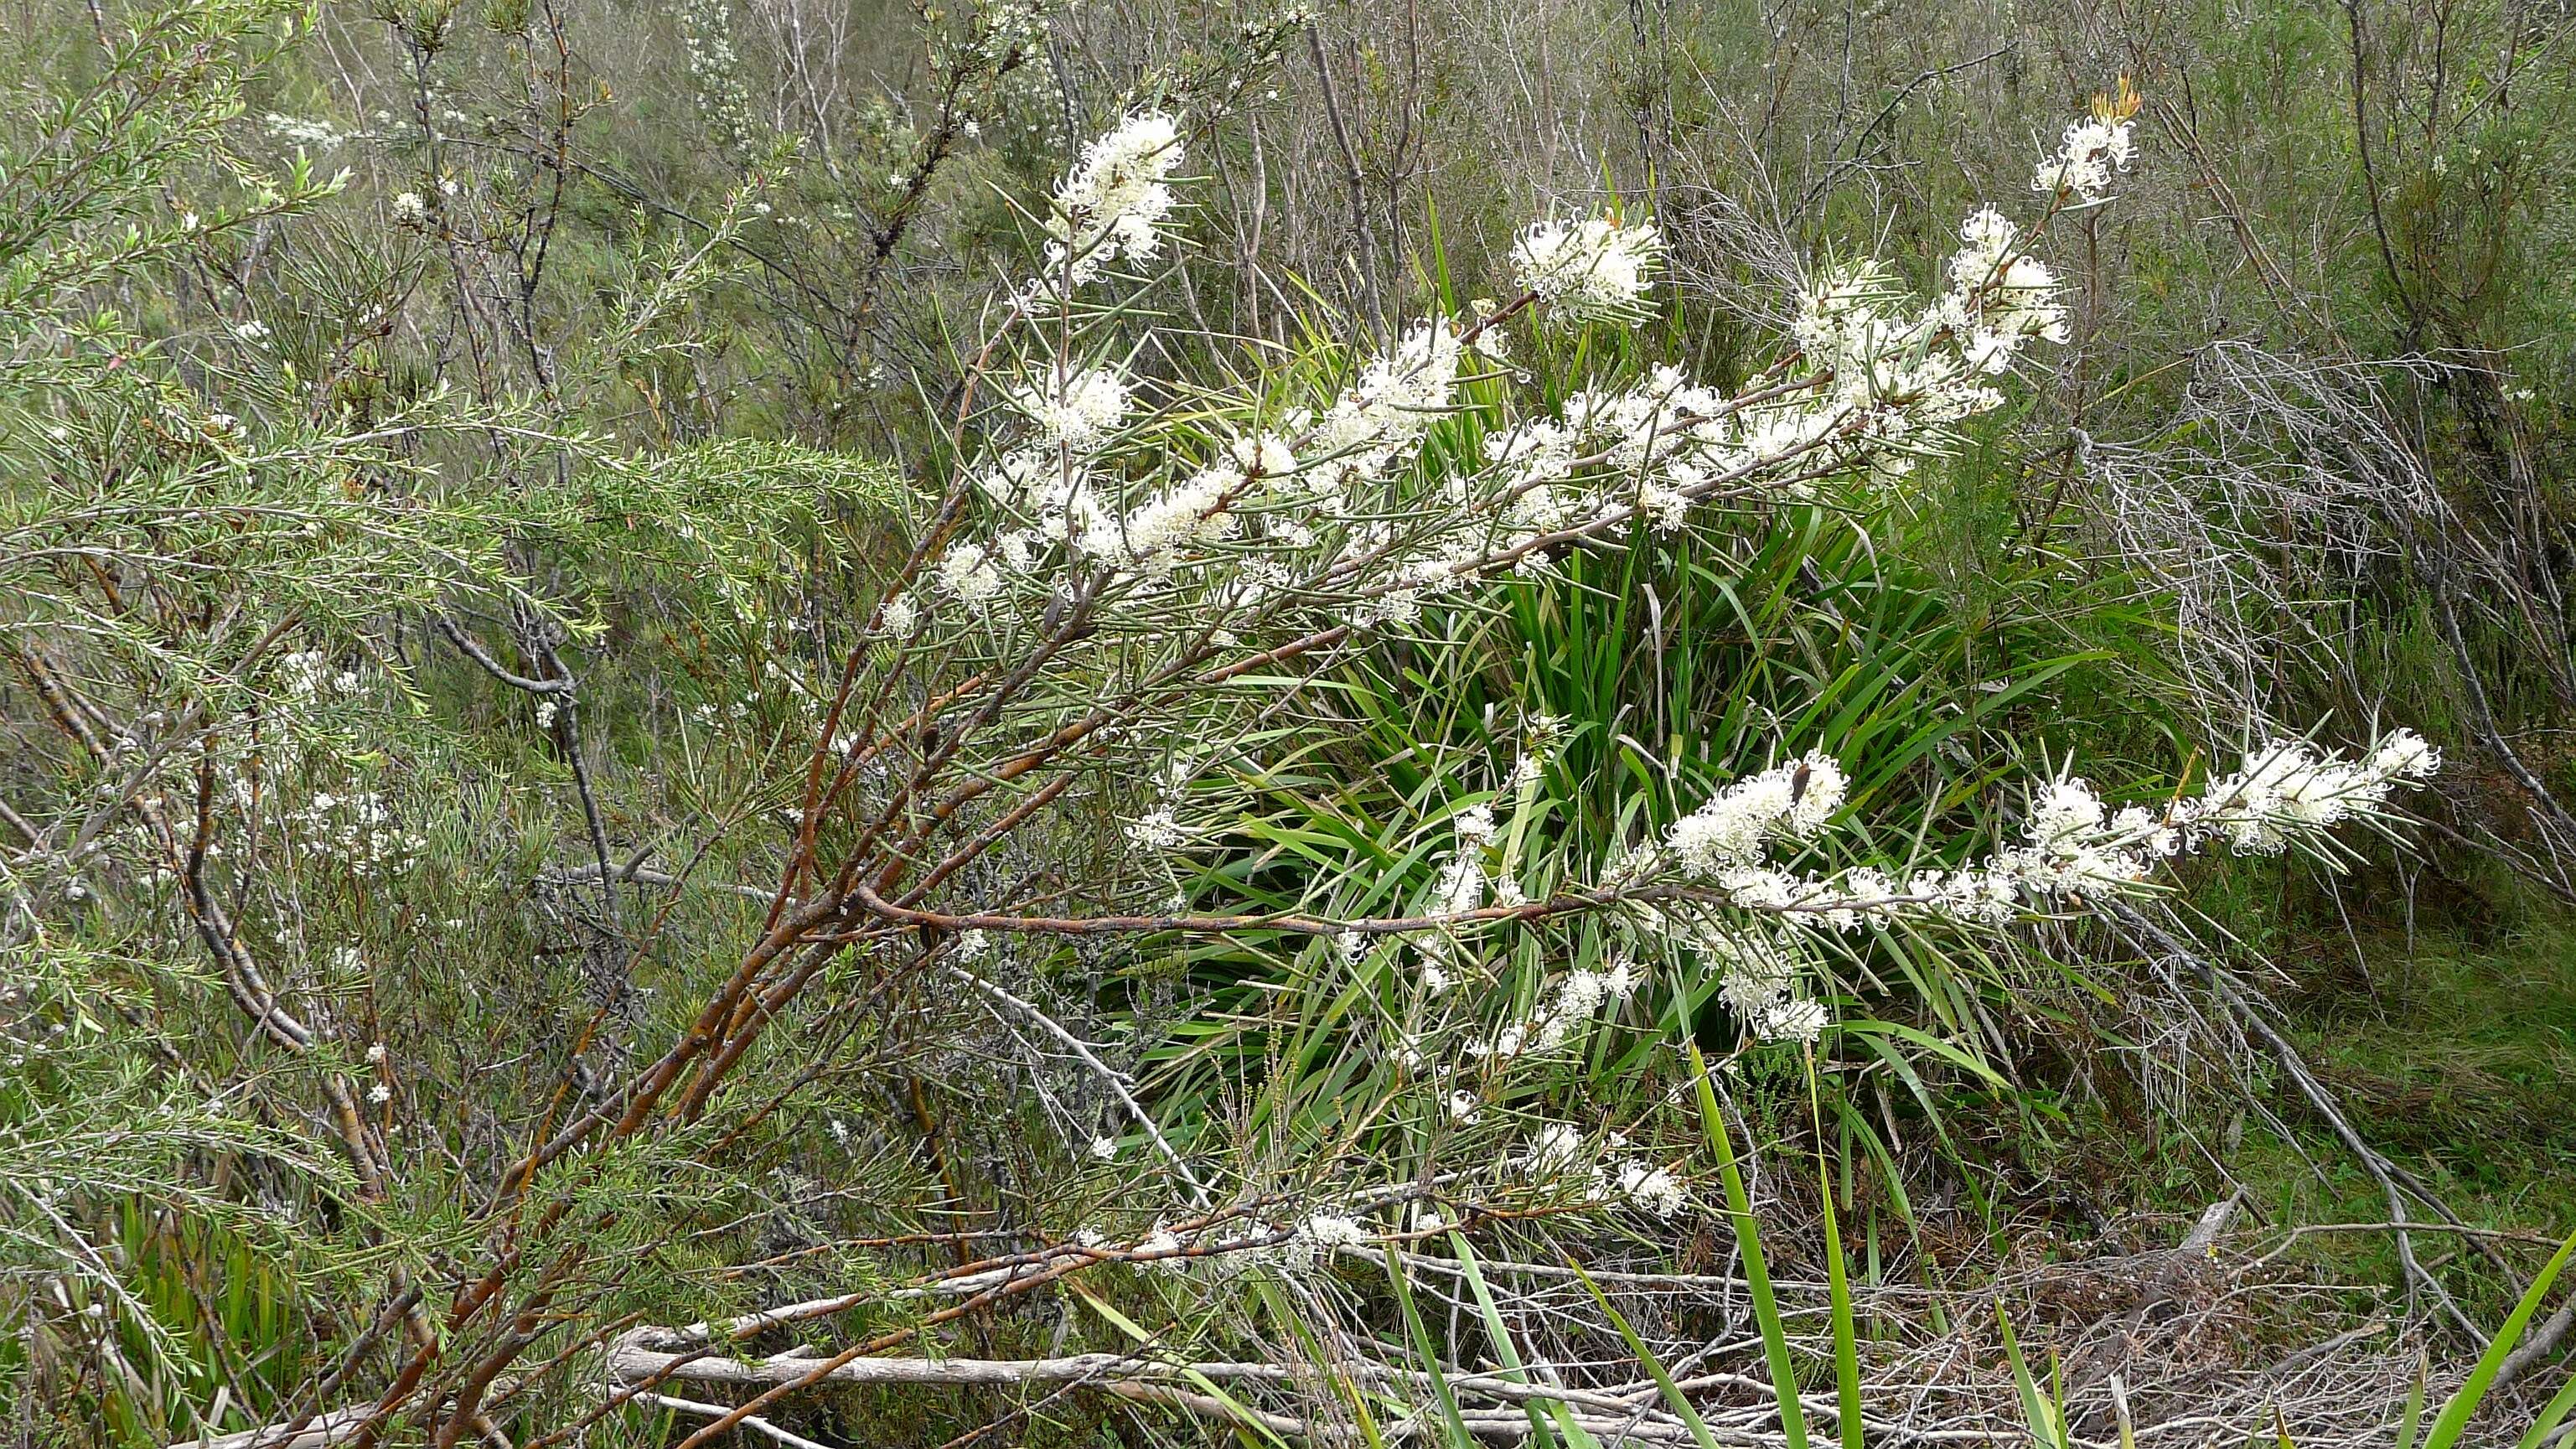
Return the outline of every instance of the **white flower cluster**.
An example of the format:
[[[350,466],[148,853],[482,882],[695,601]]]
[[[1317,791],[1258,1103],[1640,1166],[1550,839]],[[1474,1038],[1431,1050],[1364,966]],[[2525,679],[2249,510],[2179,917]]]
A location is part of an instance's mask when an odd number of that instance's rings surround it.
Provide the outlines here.
[[[2058,285],[2054,272],[2022,249],[2019,227],[1989,207],[1971,215],[1961,226],[1962,245],[1947,263],[1953,289],[1944,296],[1944,323],[1962,338],[1960,355],[1976,373],[1998,374],[2006,370],[2021,345],[2032,338],[2063,344],[2070,336],[2065,307],[2057,301]]]
[[[1520,1159],[1521,1165],[1533,1174],[1544,1176],[1561,1174],[1585,1159],[1587,1150],[1581,1131],[1567,1123],[1547,1123],[1533,1137],[1531,1145]]]
[[[2051,196],[2072,195],[2086,203],[2098,201],[2108,193],[2113,172],[2126,170],[2133,154],[2132,121],[2124,118],[2096,114],[2068,125],[2058,150],[2038,165],[2032,183],[2034,191]]]
[[[1998,852],[1984,872],[1991,880],[1979,894],[1989,901],[2002,897],[2006,883],[2040,899],[2132,888],[2147,880],[2158,863],[2207,842],[2218,841],[2239,854],[2278,854],[2298,840],[2315,838],[2353,816],[2378,813],[2397,784],[2417,784],[2439,771],[2439,753],[2412,732],[2399,729],[2358,760],[2346,760],[2298,740],[2267,744],[2247,753],[2241,770],[2211,782],[2198,798],[2177,800],[2159,810],[2134,806],[2110,812],[2086,781],[2069,778],[2052,782],[2036,795],[2021,846]]]
[[[2157,863],[2214,840],[2240,853],[2278,853],[2298,840],[2312,840],[2350,817],[2378,812],[2397,785],[2419,783],[2440,769],[2439,753],[2411,731],[2399,730],[2353,761],[2296,740],[2264,745],[2246,754],[2243,769],[2210,783],[2199,797],[2176,800],[2156,810],[2137,805],[2112,812],[2088,783],[2071,777],[2050,782],[2035,795],[2022,840],[1968,870],[1918,873],[1901,886],[1875,868],[1855,868],[1830,877],[1798,877],[1762,865],[1759,853],[1767,832],[1719,828],[1735,817],[1731,798],[1762,777],[1731,787],[1710,803],[1720,825],[1692,817],[1674,826],[1672,856],[1690,873],[1717,881],[1734,905],[1783,917],[1797,924],[1849,929],[1870,918],[1929,914],[1994,925],[2009,921],[2026,898],[2043,902],[2070,895],[2133,890],[2146,881]]]
[[[303,118],[272,111],[264,114],[264,123],[269,134],[299,147],[309,146],[327,153],[350,141],[368,139],[364,131],[343,132],[327,121]]]
[[[1184,1273],[1196,1268],[1223,1275],[1263,1267],[1306,1273],[1341,1253],[1367,1254],[1376,1248],[1382,1236],[1366,1219],[1367,1208],[1322,1207],[1287,1225],[1259,1219],[1245,1219],[1199,1229],[1187,1235],[1160,1221],[1135,1241],[1123,1243],[1094,1228],[1075,1234],[1075,1246],[1165,1272]],[[1418,1227],[1437,1227],[1439,1216],[1426,1210],[1418,1214]]]
[[[696,85],[696,99],[702,112],[736,152],[750,147],[754,137],[750,97],[740,77],[741,59],[731,40],[732,20],[721,0],[680,0],[672,9],[686,53],[689,72]]]
[[[1981,209],[1962,224],[1960,245],[1945,264],[1948,287],[1925,308],[1910,311],[1895,277],[1872,261],[1832,270],[1807,292],[1792,331],[1809,362],[1831,373],[1831,390],[1820,402],[1879,450],[1872,463],[1883,476],[1909,470],[1914,455],[1944,448],[1951,425],[2001,405],[2003,395],[1985,379],[2008,372],[2021,348],[2034,339],[2063,344],[2069,333],[2056,275],[2022,248],[2023,236],[2014,224],[1992,209]]]
[[[1318,484],[1345,492],[1382,474],[1393,459],[1418,441],[1453,405],[1460,350],[1457,331],[1445,320],[1426,320],[1408,330],[1393,352],[1371,359],[1315,425],[1311,451],[1319,457]],[[1360,499],[1344,498],[1345,510],[1357,509]]]
[[[2000,405],[2003,395],[1984,379],[2008,369],[2019,349],[2033,338],[2062,342],[2067,334],[2053,273],[2018,250],[2019,232],[1990,212],[1963,228],[1963,245],[1949,264],[1950,287],[1927,308],[1909,309],[1893,276],[1872,263],[1827,274],[1804,298],[1792,332],[1810,372],[1742,398],[1690,384],[1676,368],[1658,369],[1627,390],[1573,393],[1560,419],[1534,419],[1488,435],[1487,461],[1500,476],[1485,510],[1505,545],[1518,550],[1555,531],[1638,512],[1661,530],[1682,527],[1694,503],[1730,492],[1800,496],[1804,479],[1866,471],[1881,478],[1902,475],[1916,456],[1949,447],[1952,424]]]
[[[1870,921],[1915,918],[1993,927],[2011,923],[2027,905],[2145,890],[2157,865],[2205,843],[2218,842],[2239,853],[2269,854],[2381,809],[2396,786],[2427,780],[2440,766],[2439,752],[2412,732],[2399,729],[2360,757],[2348,760],[2294,739],[2249,751],[2240,770],[2210,783],[2198,797],[2114,810],[2082,779],[2060,777],[2036,791],[2019,841],[1960,871],[1921,871],[1901,883],[1873,866],[1802,876],[1766,864],[1763,854],[1770,839],[1812,833],[1841,802],[1842,773],[1818,755],[1738,781],[1670,830],[1668,850],[1640,854],[1623,863],[1621,879],[1650,879],[1668,868],[1716,884],[1726,904],[1768,920],[1768,925],[1693,919],[1644,905],[1636,913],[1653,928],[1679,936],[1719,972],[1721,1000],[1761,1039],[1813,1042],[1829,1020],[1824,1004],[1797,993],[1805,961],[1797,936],[1803,930],[1851,931]],[[1804,794],[1782,779],[1784,771],[1805,771],[1810,794],[1824,781],[1827,794],[1799,817]]]
[[[283,813],[299,845],[319,858],[331,859],[364,873],[391,874],[408,868],[428,842],[420,835],[403,828],[391,807],[377,791],[337,796],[326,792],[312,795],[303,808]]]
[[[1115,432],[1124,420],[1130,404],[1126,380],[1109,368],[1060,370],[1050,377],[1035,379],[1013,391],[1013,400],[1035,425],[1047,444],[1079,452],[1091,449]]]
[[[1485,869],[1483,853],[1500,830],[1490,804],[1480,803],[1459,810],[1449,822],[1456,841],[1455,848],[1443,858],[1436,870],[1428,910],[1450,916],[1476,910],[1486,904],[1488,892],[1517,899],[1517,882],[1492,880]],[[1426,969],[1425,984],[1435,994],[1449,983],[1435,963]],[[1425,951],[1436,956],[1443,942],[1426,942]]]
[[[1374,1243],[1374,1236],[1358,1218],[1332,1212],[1316,1212],[1307,1217],[1299,1227],[1299,1236],[1327,1253],[1348,1249],[1366,1248]]]
[[[969,541],[954,545],[941,559],[936,568],[937,583],[947,593],[967,605],[983,604],[1001,592],[1006,582],[985,545]]]
[[[1518,280],[1557,316],[1569,322],[1630,319],[1638,315],[1661,258],[1661,239],[1651,221],[1625,225],[1614,219],[1593,217],[1577,220],[1544,220],[1522,230],[1512,249],[1511,258]]]
[[[1670,1218],[1687,1203],[1687,1194],[1679,1182],[1666,1169],[1648,1164],[1632,1162],[1624,1165],[1614,1179],[1619,1192],[1637,1207],[1657,1217]]]
[[[1117,128],[1087,144],[1082,159],[1057,189],[1049,230],[1055,238],[1048,251],[1049,273],[1065,272],[1076,285],[1094,278],[1107,265],[1122,258],[1132,261],[1151,260],[1160,248],[1162,224],[1176,201],[1167,180],[1182,158],[1183,145],[1177,120],[1161,111],[1145,111],[1128,116]]]
[[[1222,542],[1236,534],[1241,523],[1233,508],[1246,486],[1243,475],[1221,464],[1200,471],[1173,488],[1150,496],[1123,518],[1096,528],[1079,542],[1084,551],[1094,556],[1119,560],[1147,578],[1167,578],[1194,549]]]
[[[1867,266],[1827,277],[1804,302],[1794,355],[1739,394],[1694,385],[1669,366],[1621,388],[1576,390],[1557,414],[1516,420],[1487,432],[1481,456],[1447,462],[1418,494],[1410,466],[1431,428],[1456,408],[1468,325],[1439,316],[1413,323],[1315,411],[1245,399],[1237,435],[1196,464],[1173,465],[1205,444],[1148,438],[1124,364],[1059,359],[1104,356],[1095,343],[1047,334],[1043,357],[1000,391],[1033,426],[1028,440],[980,465],[975,484],[1000,518],[934,568],[927,590],[889,611],[890,633],[907,634],[938,594],[980,615],[1005,598],[1056,599],[1098,583],[1143,591],[1195,589],[1217,610],[1248,615],[1295,594],[1339,594],[1357,626],[1407,626],[1433,600],[1505,571],[1542,572],[1558,544],[1644,518],[1659,529],[1681,528],[1699,503],[1809,495],[1826,478],[1901,475],[1915,456],[1949,446],[1952,423],[2001,403],[1989,382],[2030,339],[2062,340],[2067,332],[2053,274],[2020,251],[2018,230],[1990,211],[1970,220],[1941,298],[1926,309],[1905,305],[1887,273]],[[1142,111],[1090,144],[1055,192],[1051,245],[1059,272],[1082,280],[1113,258],[1151,256],[1170,208],[1182,133],[1170,115]],[[1596,219],[1545,221],[1519,234],[1513,251],[1528,304],[1576,318],[1632,313],[1660,267],[1660,238],[1653,224]],[[1033,305],[1045,287],[1024,294],[1011,327],[1074,329],[1070,311]],[[1480,355],[1504,310],[1485,303],[1476,332]]]
[[[1542,779],[1545,771],[1562,753],[1566,723],[1563,717],[1541,713],[1530,716],[1523,724],[1521,751],[1515,758],[1509,777],[1509,787],[1516,792],[1535,789]]]
[[[1294,482],[1300,466],[1288,443],[1272,432],[1238,439],[1217,459],[1121,513],[1102,498],[1092,459],[1122,427],[1131,403],[1126,382],[1110,369],[1093,367],[1013,388],[1012,400],[1037,426],[1041,445],[1002,455],[976,480],[983,496],[1006,513],[1027,519],[1027,526],[999,532],[954,565],[966,587],[946,590],[969,604],[981,604],[1005,590],[1008,573],[1040,574],[1059,556],[1108,567],[1126,577],[1163,580],[1207,547],[1237,536],[1246,503],[1275,499]],[[1282,542],[1305,529],[1288,520],[1276,526]],[[1258,568],[1247,568],[1238,585],[1260,576]]]
[[[2239,771],[2213,783],[2182,828],[2222,837],[2239,853],[2281,853],[2298,834],[2326,830],[2353,816],[2377,813],[2397,784],[2427,781],[2442,768],[2439,751],[2412,731],[2400,729],[2383,738],[2366,756],[2349,762],[2297,740],[2270,745],[2247,754]]]
[[[1814,833],[1844,805],[1848,783],[1838,761],[1820,752],[1812,752],[1798,760],[1738,780],[1671,827],[1667,841],[1675,858],[1686,868],[1705,874],[1758,861],[1768,840],[1776,836],[1803,837]]]
[[[1541,1179],[1573,1179],[1581,1184],[1584,1198],[1593,1203],[1625,1202],[1657,1217],[1669,1218],[1687,1204],[1687,1192],[1668,1170],[1649,1163],[1630,1160],[1604,1162],[1593,1151],[1580,1130],[1565,1122],[1544,1123],[1516,1163],[1530,1175]],[[1606,1145],[1616,1150],[1626,1147],[1620,1134],[1610,1133]]]
[[[1624,1003],[1634,994],[1638,982],[1634,969],[1623,960],[1602,971],[1579,967],[1559,979],[1551,993],[1528,1020],[1504,1025],[1491,1042],[1477,1041],[1466,1046],[1467,1055],[1508,1060],[1532,1051],[1551,1052],[1578,1041],[1604,1008]]]
[[[1703,922],[1686,934],[1691,944],[1720,974],[1720,999],[1761,1040],[1814,1042],[1826,1021],[1822,1004],[1795,995],[1805,962],[1803,951],[1791,933],[1755,927],[1726,927]]]
[[[1057,6],[1045,3],[1027,3],[1023,0],[993,0],[975,7],[974,14],[980,22],[973,40],[975,54],[986,66],[999,66],[1010,60],[1015,52],[1034,53],[1043,47],[1048,37],[1050,20]],[[978,123],[970,119],[964,123],[964,131],[971,139],[981,131]]]
[[[291,700],[311,700],[331,695],[353,695],[362,691],[364,682],[353,670],[333,670],[327,655],[318,650],[293,652],[279,657],[276,667],[276,679],[280,694]]]
[[[1179,821],[1173,806],[1163,805],[1130,820],[1125,827],[1126,837],[1140,849],[1151,851],[1168,851],[1179,847],[1187,838],[1186,830]]]

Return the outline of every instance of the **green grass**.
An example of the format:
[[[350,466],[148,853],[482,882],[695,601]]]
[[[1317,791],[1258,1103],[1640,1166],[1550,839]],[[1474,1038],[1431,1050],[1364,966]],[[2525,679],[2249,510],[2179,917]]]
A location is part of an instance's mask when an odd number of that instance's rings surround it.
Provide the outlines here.
[[[2366,1138],[2419,1175],[2470,1223],[2555,1238],[2576,1222],[2576,1114],[2568,1095],[2576,1076],[2576,923],[2542,916],[2494,940],[2478,941],[2463,930],[2365,934],[2357,961],[2349,941],[2318,941],[2312,954],[2284,959],[2301,991],[2286,996],[2295,1037]],[[2281,1222],[2378,1221],[2387,1217],[2377,1184],[2332,1145],[2312,1116],[2289,1115],[2324,1180],[2273,1134],[2249,1129],[2229,1166],[2251,1186],[2266,1215]],[[2301,1248],[2340,1277],[2394,1283],[2399,1265],[2386,1235],[2338,1233]],[[2511,1298],[2468,1254],[2459,1258],[2491,1321]],[[2450,1256],[2448,1244],[2418,1249],[2427,1260]]]
[[[2576,1221],[2576,1118],[2567,1095],[2576,1078],[2576,920],[2535,908],[2484,926],[2442,921],[2433,911],[2415,935],[2363,918],[2351,936],[2294,902],[2288,925],[2258,935],[2263,955],[2287,976],[2264,981],[2292,1040],[2361,1135],[2439,1194],[2468,1224],[2519,1235],[2498,1245],[2524,1279]],[[2156,1111],[2136,1095],[2134,1079],[2080,1048],[2033,1073],[2023,1099],[2042,1108],[1997,1129],[1984,1145],[1997,1170],[1999,1209],[2027,1225],[2048,1219],[2075,1242],[2129,1213],[2194,1214],[2239,1183],[2248,1191],[2250,1232],[2301,1224],[2383,1224],[2389,1215],[2382,1188],[2269,1062],[2256,1086],[2289,1137],[2225,1091],[2201,1090],[2180,1115]],[[2398,1289],[2402,1268],[2387,1232],[2310,1233],[2284,1259],[2328,1281]],[[2417,1259],[2437,1269],[2470,1313],[2492,1327],[2525,1287],[2452,1234],[2418,1234]],[[2057,1091],[2059,1072],[2086,1085]]]

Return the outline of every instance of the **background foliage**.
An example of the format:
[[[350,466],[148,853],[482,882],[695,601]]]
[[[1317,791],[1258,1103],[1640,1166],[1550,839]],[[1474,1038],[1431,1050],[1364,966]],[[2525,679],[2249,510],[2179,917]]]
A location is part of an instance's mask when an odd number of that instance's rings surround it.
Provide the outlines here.
[[[2424,1350],[2440,1397],[2503,1341],[2479,1433],[2519,1437],[2565,1376],[2566,1289],[2540,1291],[2518,1342],[2498,1332],[2575,1216],[2569,627],[2570,16],[2530,3],[1863,7],[1569,3],[901,5],[813,0],[10,3],[0,89],[0,1220],[0,1424],[21,1444],[163,1444],[338,1410],[400,1370],[405,1333],[520,1241],[483,1209],[523,1190],[527,1219],[589,1225],[473,1432],[513,1442],[681,1443],[705,1416],[600,1397],[595,1352],[615,1332],[848,1293],[828,1342],[933,1327],[901,1285],[974,1262],[984,1238],[1149,1233],[1187,1197],[1135,1114],[1252,1184],[1404,1184],[1561,1119],[1624,1132],[1693,1185],[1679,1219],[1538,1211],[1403,1249],[1441,1262],[1217,1282],[1125,1266],[941,1323],[940,1353],[993,1359],[1128,1348],[1508,1377],[1530,1362],[1660,1364],[1768,1329],[1813,1398],[1865,1357],[1871,1388],[1933,1382],[1961,1425],[2062,1402],[2077,1434],[2114,1434],[2103,1324],[2166,1299],[2085,1300],[2214,1201],[2241,1201],[2232,1250],[2263,1265],[2125,1370],[2165,1420],[2214,1401],[2243,1431],[2385,1443]],[[1662,828],[1730,776],[1823,745],[1852,772],[1855,827],[1894,854],[1957,862],[2007,827],[2015,781],[2068,761],[2125,797],[2164,795],[2264,730],[2419,728],[2454,761],[2421,826],[2354,863],[2194,861],[2173,907],[2208,974],[2107,923],[2045,922],[2009,953],[1884,932],[1834,964],[1840,1023],[1817,1057],[1743,1044],[1701,964],[1675,954],[1579,1055],[1494,1089],[1472,1126],[1394,1114],[1406,993],[1395,952],[1344,968],[1331,941],[1019,945],[966,983],[847,956],[763,1038],[717,1114],[513,1174],[523,1155],[676,1036],[766,922],[837,663],[953,474],[968,357],[1067,153],[1132,105],[1177,107],[1197,171],[1154,378],[1244,378],[1287,399],[1346,365],[1331,343],[1493,291],[1523,219],[1614,204],[1656,216],[1675,271],[1649,324],[1513,339],[1539,397],[1671,362],[1731,384],[1758,370],[1800,279],[1864,253],[1928,280],[1966,210],[2013,196],[2065,117],[2126,74],[2147,102],[2121,197],[2048,238],[2075,300],[2075,340],[1964,448],[1873,511],[1786,505],[1727,535],[1649,536],[1507,593],[1300,678],[1254,735],[1192,742],[1230,821],[1144,894],[1353,913],[1430,899],[1443,814],[1516,788],[1514,859],[1534,896]],[[1170,1396],[880,1385],[783,1405],[774,1422],[828,1443],[1189,1439],[1228,1431]],[[1752,1260],[1725,1188],[1756,1209],[1788,1309],[1630,1285],[1615,1306],[1504,1265],[1722,1278]],[[993,869],[1099,879],[1137,802],[1107,791]],[[1367,1436],[1440,1395],[1304,1386],[1310,1414]],[[1608,949],[1525,950],[1489,989],[1498,1021]],[[1991,1299],[2064,1377],[2035,1400],[2009,1376]],[[1563,719],[1562,753],[1529,785],[1502,776],[1534,715]],[[2477,1233],[2315,1232],[2444,1203]],[[1499,414],[1497,392],[1442,423],[1429,446],[1465,454]],[[1690,1051],[1734,1060],[1704,1120],[1688,1099]],[[2327,1378],[2263,1377],[2323,1341]],[[1926,1367],[1927,1343],[1964,1344],[1975,1371]],[[233,862],[194,888],[191,839]]]

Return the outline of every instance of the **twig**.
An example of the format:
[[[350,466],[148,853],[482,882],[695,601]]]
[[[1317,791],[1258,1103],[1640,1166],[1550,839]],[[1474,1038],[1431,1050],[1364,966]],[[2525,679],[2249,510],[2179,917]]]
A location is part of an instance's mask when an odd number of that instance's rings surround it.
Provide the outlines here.
[[[732,1411],[729,1406],[711,1404],[655,1392],[644,1392],[634,1395],[634,1401],[710,1418],[721,1418]],[[829,1449],[831,1447],[778,1426],[762,1416],[752,1415],[739,1421],[739,1426],[767,1436],[794,1449]]]
[[[2378,1183],[2388,1204],[2400,1260],[2410,1280],[2423,1284],[2452,1320],[2476,1342],[2485,1343],[2486,1335],[2470,1320],[2437,1277],[2420,1264],[2414,1254],[2405,1207],[2405,1196],[2390,1165],[2349,1123],[2331,1093],[2316,1078],[2297,1049],[2225,980],[2214,964],[2124,901],[2112,899],[2102,902],[2102,916],[2135,950],[2162,959],[2168,970],[2177,963],[2189,964],[2241,1021],[2257,1034],[2336,1135]],[[2414,1192],[2447,1217],[2452,1216],[2418,1187]]]
[[[1213,1202],[1205,1186],[1192,1174],[1182,1156],[1161,1131],[1153,1117],[1134,1096],[1122,1075],[1109,1067],[1090,1046],[1040,1008],[993,983],[953,963],[946,968],[958,978],[1023,1013],[1066,1046],[1106,1082],[1134,1120],[1192,1190],[1196,1207],[1206,1210]]]
[[[434,627],[470,660],[499,682],[530,693],[548,695],[568,693],[576,686],[570,678],[550,680],[530,678],[511,671],[445,616],[433,616],[431,621]]]
[[[167,1449],[328,1449],[353,1439],[370,1416],[371,1405],[339,1410],[310,1419],[299,1430],[284,1424],[273,1424],[213,1437],[197,1437],[171,1444]]]

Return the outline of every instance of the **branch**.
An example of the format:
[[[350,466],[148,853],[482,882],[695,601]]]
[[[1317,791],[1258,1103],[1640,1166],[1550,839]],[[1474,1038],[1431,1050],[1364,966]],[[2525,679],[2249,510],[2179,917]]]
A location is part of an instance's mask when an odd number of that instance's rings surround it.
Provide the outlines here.
[[[372,1405],[341,1409],[305,1420],[299,1428],[291,1421],[218,1436],[192,1438],[168,1445],[168,1449],[328,1449],[353,1440],[372,1415]]]
[[[1190,1187],[1197,1207],[1204,1211],[1212,1204],[1207,1189],[1191,1172],[1180,1153],[1163,1134],[1152,1115],[1136,1100],[1123,1075],[1110,1068],[1087,1043],[1037,1006],[957,965],[948,964],[946,969],[959,978],[1001,1002],[1022,1012],[1064,1044],[1107,1083],[1127,1111]]]
[[[2104,902],[2103,918],[2134,948],[2158,961],[2169,974],[2175,964],[2188,964],[2208,983],[2234,1015],[2252,1028],[2340,1141],[2353,1152],[2381,1188],[2389,1209],[2398,1255],[2410,1281],[2422,1284],[2448,1316],[2476,1342],[2486,1338],[2455,1301],[2440,1280],[2421,1265],[2414,1254],[2401,1187],[2393,1165],[2363,1139],[2293,1045],[2222,977],[2214,965],[2133,907],[2116,899]],[[2458,1222],[2446,1207],[2410,1182],[2413,1192],[2450,1222]]]
[[[503,665],[470,636],[444,616],[433,616],[431,621],[434,627],[470,660],[499,682],[530,693],[545,695],[568,693],[576,686],[572,679],[540,680],[517,674]]]
[[[635,1395],[633,1401],[710,1418],[721,1418],[732,1411],[729,1406],[711,1404],[654,1392],[642,1392]],[[763,1417],[755,1415],[738,1421],[740,1427],[751,1429],[793,1449],[830,1449],[826,1445],[779,1427]]]

